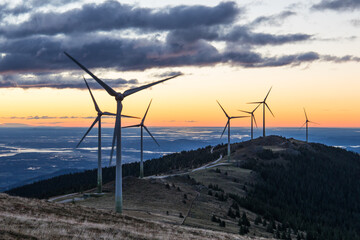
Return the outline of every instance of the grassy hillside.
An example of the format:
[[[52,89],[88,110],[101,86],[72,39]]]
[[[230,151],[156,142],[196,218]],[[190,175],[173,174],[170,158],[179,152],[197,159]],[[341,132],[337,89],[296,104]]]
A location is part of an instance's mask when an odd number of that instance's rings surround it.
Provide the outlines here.
[[[149,239],[195,239],[200,240],[217,239],[221,240],[226,239],[249,239],[247,238],[241,238],[236,235],[206,230],[166,224],[143,220],[125,215],[120,215],[109,211],[105,211],[71,204],[56,204],[34,199],[29,199],[14,197],[4,194],[0,194],[0,239],[26,239],[30,240],[43,239],[130,239],[138,240],[141,239],[145,240]]]

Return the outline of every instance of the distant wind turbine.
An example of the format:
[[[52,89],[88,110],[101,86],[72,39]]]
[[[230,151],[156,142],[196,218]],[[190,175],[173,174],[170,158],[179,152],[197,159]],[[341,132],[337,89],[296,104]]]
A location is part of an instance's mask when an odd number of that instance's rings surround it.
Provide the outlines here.
[[[258,105],[254,110],[250,112],[249,111],[237,110],[248,114],[250,114],[251,118],[251,139],[253,139],[253,123],[254,121],[257,128],[257,124],[254,113],[260,105],[259,103]]]
[[[117,213],[122,213],[123,200],[122,195],[122,171],[121,150],[121,120],[122,102],[124,98],[130,95],[155,85],[166,81],[179,76],[182,74],[175,75],[155,82],[138,87],[124,91],[123,93],[117,92],[97,77],[84,66],[68,54],[69,53],[64,52],[66,56],[67,56],[92,77],[96,81],[107,91],[109,95],[113,96],[117,102],[117,109],[115,125],[114,130],[114,134],[116,138],[116,168],[115,191],[115,209]]]
[[[228,161],[230,161],[230,121],[231,119],[240,118],[244,118],[249,116],[229,116],[219,102],[217,100],[217,102],[225,114],[225,115],[227,118],[228,119],[224,129],[222,133],[220,138],[222,137],[226,129],[227,127],[228,129]]]
[[[308,123],[318,124],[317,125],[319,124],[314,122],[308,120],[308,119],[305,108],[304,107],[304,111],[306,119],[305,123],[300,127],[302,128],[305,124],[306,126],[306,142],[308,142]]]
[[[266,102],[266,100],[272,88],[273,87],[271,87],[263,101],[259,102],[251,102],[247,104],[259,104],[259,105],[263,104],[263,137],[265,137],[266,136],[265,131],[265,106],[267,107],[270,112],[273,116],[274,118],[274,115]]]
[[[152,100],[151,100],[145,113],[143,118],[142,119],[140,124],[123,127],[124,128],[140,127],[141,131],[141,153],[140,170],[140,178],[143,178],[144,176],[143,159],[143,128],[144,128],[154,141],[158,146],[160,146],[156,140],[145,125],[144,124],[145,119],[147,115],[149,108],[151,104]],[[113,148],[111,152],[110,165],[111,163],[112,156],[113,150]]]
[[[116,114],[108,112],[102,112],[99,107],[95,99],[87,82],[84,77],[83,77],[92,99],[96,110],[98,115],[91,126],[90,127],[77,145],[76,148],[78,148],[87,135],[91,130],[96,123],[98,122],[98,161],[97,182],[97,187],[98,193],[102,193],[102,170],[101,143],[101,118],[103,115],[108,116],[116,116]],[[134,117],[125,115],[120,115],[123,117],[132,118],[136,118],[138,117]]]

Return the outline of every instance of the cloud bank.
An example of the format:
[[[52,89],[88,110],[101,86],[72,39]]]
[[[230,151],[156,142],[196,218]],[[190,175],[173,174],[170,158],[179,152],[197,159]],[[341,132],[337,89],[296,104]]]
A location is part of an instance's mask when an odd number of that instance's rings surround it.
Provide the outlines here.
[[[146,8],[110,0],[97,4],[85,4],[63,11],[41,11],[37,8],[51,5],[52,8],[75,2],[71,0],[59,0],[48,2],[37,0],[32,0],[10,8],[7,4],[0,5],[0,17],[3,21],[0,25],[0,88],[20,87],[25,88],[85,88],[78,67],[62,53],[66,51],[90,69],[105,69],[115,71],[141,71],[153,68],[167,68],[189,66],[212,66],[220,64],[250,68],[293,66],[316,61],[344,62],[359,60],[354,56],[324,56],[312,51],[274,56],[263,55],[256,51],[260,47],[280,46],[310,41],[316,38],[308,33],[292,33],[274,34],[255,31],[258,25],[280,25],[288,18],[297,14],[288,10],[269,16],[260,16],[251,22],[239,25],[238,20],[245,15],[245,8],[239,6],[233,1],[222,2],[215,6],[191,5],[170,6],[166,8]],[[120,87],[138,85],[138,80],[106,79],[112,87]],[[10,18],[27,15],[21,21],[13,22]],[[356,1],[346,1],[350,7]],[[223,48],[216,47],[216,43],[222,43]],[[317,5],[325,4],[325,0]]]
[[[322,0],[321,2],[312,6],[313,9],[318,10],[328,10],[345,11],[349,11],[356,10],[360,9],[360,1],[358,0]]]

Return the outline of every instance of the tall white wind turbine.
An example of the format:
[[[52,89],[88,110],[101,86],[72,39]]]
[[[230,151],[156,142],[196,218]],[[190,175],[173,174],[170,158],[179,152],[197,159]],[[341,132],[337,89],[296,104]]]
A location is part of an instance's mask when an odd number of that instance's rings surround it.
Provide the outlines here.
[[[115,125],[114,130],[116,137],[116,168],[115,191],[115,209],[117,213],[122,213],[123,200],[122,195],[122,171],[121,150],[121,114],[123,105],[122,104],[123,99],[128,96],[137,92],[166,81],[179,76],[180,74],[163,79],[155,82],[138,87],[124,91],[123,93],[117,92],[97,77],[84,66],[68,54],[69,53],[64,52],[66,56],[67,56],[86,72],[106,90],[108,94],[114,97],[117,103],[117,108]]]
[[[274,118],[274,115],[266,102],[266,100],[272,88],[273,87],[271,87],[263,101],[259,102],[251,102],[247,104],[263,104],[263,137],[265,137],[266,136],[265,131],[265,106],[267,107],[270,112],[273,116]]]
[[[85,83],[88,89],[94,104],[95,108],[97,112],[97,116],[94,121],[93,123],[84,135],[80,141],[77,145],[76,148],[78,148],[87,135],[92,129],[97,122],[98,122],[98,161],[97,182],[97,189],[98,193],[102,193],[102,168],[101,139],[101,118],[103,115],[108,116],[116,116],[116,114],[108,112],[102,112],[99,107],[95,99],[87,82],[84,77],[84,79]],[[138,117],[134,117],[125,115],[120,115],[123,117],[132,118],[136,118]]]
[[[219,102],[217,100],[217,102],[223,111],[228,120],[227,121],[227,122],[223,131],[220,138],[222,137],[227,127],[228,129],[228,147],[227,145],[228,153],[228,161],[230,161],[230,121],[231,119],[242,118],[249,117],[247,116],[229,116]]]
[[[237,110],[248,114],[250,114],[251,118],[251,139],[253,139],[253,123],[254,121],[257,128],[257,124],[254,113],[260,105],[259,103],[258,105],[254,110],[250,112],[249,111]]]
[[[140,144],[141,148],[140,171],[140,178],[143,178],[144,176],[143,158],[143,130],[144,128],[147,132],[158,146],[160,146],[159,144],[153,136],[148,129],[144,124],[144,122],[151,104],[152,100],[151,100],[145,113],[143,118],[142,119],[140,124],[123,127],[123,128],[127,128],[140,127],[141,131],[141,142]],[[110,163],[111,165],[111,161],[113,149],[111,153]]]
[[[308,120],[308,119],[305,108],[304,107],[304,111],[306,119],[305,123],[303,124],[301,128],[305,125],[306,125],[306,142],[308,142],[308,123],[318,124],[317,125],[319,124],[314,122]]]

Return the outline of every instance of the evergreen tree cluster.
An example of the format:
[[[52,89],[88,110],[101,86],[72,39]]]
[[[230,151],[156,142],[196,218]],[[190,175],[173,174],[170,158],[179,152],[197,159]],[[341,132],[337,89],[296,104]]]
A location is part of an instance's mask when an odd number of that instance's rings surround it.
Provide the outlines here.
[[[239,205],[254,212],[267,217],[267,219],[275,219],[280,222],[288,223],[287,229],[277,228],[271,222],[267,227],[268,232],[274,233],[276,238],[289,239],[291,228],[298,239],[319,240],[360,240],[360,234],[360,158],[358,154],[341,149],[313,143],[298,147],[298,154],[281,153],[281,157],[286,160],[286,164],[281,163],[257,164],[257,171],[261,178],[252,191],[248,192],[247,197],[243,198],[233,194],[229,194]],[[261,153],[263,158],[271,153]]]
[[[240,226],[239,233],[240,235],[244,235],[248,233],[249,233],[250,221],[249,221],[245,212],[243,212],[240,219],[239,218],[238,225]]]

